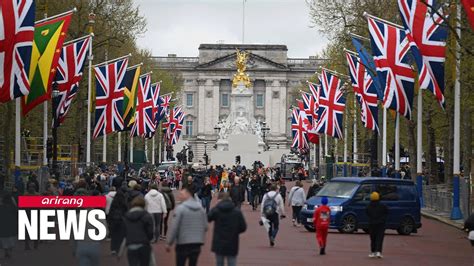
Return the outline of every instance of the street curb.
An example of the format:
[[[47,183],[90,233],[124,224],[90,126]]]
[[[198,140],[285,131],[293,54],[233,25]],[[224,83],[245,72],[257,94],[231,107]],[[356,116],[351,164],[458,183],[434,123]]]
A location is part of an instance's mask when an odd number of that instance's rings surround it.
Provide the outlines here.
[[[456,228],[462,231],[463,227],[461,224],[454,222],[451,220],[447,218],[442,217],[428,213],[422,210],[421,213],[424,217],[431,219],[437,220],[438,221]]]

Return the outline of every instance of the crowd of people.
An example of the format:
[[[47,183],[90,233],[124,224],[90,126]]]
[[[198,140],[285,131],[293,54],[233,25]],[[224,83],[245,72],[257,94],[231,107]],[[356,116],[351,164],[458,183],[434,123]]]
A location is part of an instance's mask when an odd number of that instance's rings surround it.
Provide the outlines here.
[[[34,174],[30,174],[25,185],[22,181],[15,185],[11,193],[4,193],[0,206],[2,225],[0,229],[0,243],[5,252],[5,258],[11,258],[16,240],[17,210],[18,195],[106,195],[106,221],[110,243],[110,255],[124,257],[125,249],[129,266],[153,265],[157,262],[153,252],[153,245],[162,240],[169,252],[174,245],[176,257],[176,265],[197,265],[209,222],[214,222],[211,251],[215,253],[217,265],[236,265],[239,246],[239,235],[246,231],[247,224],[241,209],[243,205],[250,205],[253,211],[259,211],[261,219],[258,223],[266,229],[270,247],[275,246],[281,220],[286,217],[285,206],[291,207],[292,213],[291,223],[295,227],[301,226],[300,213],[307,199],[316,195],[324,184],[314,178],[308,189],[304,189],[304,181],[298,180],[288,190],[278,168],[266,168],[256,162],[251,170],[241,165],[229,167],[224,165],[207,168],[185,168],[178,166],[172,166],[160,173],[156,168],[147,166],[136,171],[126,166],[121,170],[117,167],[103,165],[89,169],[74,179],[61,180],[51,179],[43,185],[44,190],[40,190],[40,182]],[[381,258],[386,219],[389,210],[380,201],[380,196],[375,192],[370,195],[371,202],[366,211],[369,221],[370,244],[371,250],[369,258]],[[313,220],[320,255],[325,255],[331,210],[328,206],[330,199],[323,197],[319,206],[315,209]],[[80,265],[99,265],[100,255],[99,243],[85,240],[76,242],[75,253]],[[24,249],[38,248],[39,242],[26,239]],[[218,202],[212,207],[211,203],[214,197]]]

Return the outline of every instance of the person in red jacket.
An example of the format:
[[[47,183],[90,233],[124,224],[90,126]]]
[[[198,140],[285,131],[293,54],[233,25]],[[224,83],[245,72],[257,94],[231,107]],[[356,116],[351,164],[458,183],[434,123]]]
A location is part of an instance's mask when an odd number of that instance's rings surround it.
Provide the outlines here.
[[[320,255],[325,255],[326,240],[327,240],[328,231],[330,223],[330,213],[331,213],[330,209],[327,205],[328,203],[328,199],[327,197],[323,197],[321,201],[322,205],[317,208],[314,213],[313,218],[314,225],[316,229],[316,235],[317,241],[320,247]]]

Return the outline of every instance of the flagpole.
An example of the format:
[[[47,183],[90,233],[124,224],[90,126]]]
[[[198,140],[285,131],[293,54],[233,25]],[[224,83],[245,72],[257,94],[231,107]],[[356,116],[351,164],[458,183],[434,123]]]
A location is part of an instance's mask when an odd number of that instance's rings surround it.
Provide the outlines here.
[[[357,135],[357,127],[356,108],[356,96],[354,93],[354,100],[353,104],[354,108],[353,122],[354,120],[353,129],[353,163],[356,164],[358,160],[358,156]]]
[[[323,149],[321,135],[319,135],[319,164],[320,168],[322,167],[321,166],[323,163]],[[321,168],[320,170],[321,172]]]
[[[47,150],[48,128],[48,124],[47,126],[48,120],[48,109],[47,102],[46,100],[43,104],[43,165],[48,165]],[[47,13],[44,14],[44,19],[39,21],[39,22],[44,21],[48,20],[47,15]],[[35,22],[36,25],[38,22]],[[17,131],[18,133],[21,131]]]
[[[107,136],[105,133],[103,136],[103,148],[102,161],[105,162],[106,162],[107,156]]]
[[[16,131],[15,138],[15,166],[20,168],[21,164],[21,98],[19,97],[15,99],[15,133]]]
[[[105,164],[107,157],[107,135],[104,127],[103,144],[103,149],[102,160]],[[105,59],[107,63],[108,61],[108,52],[107,48],[105,50]],[[99,65],[95,65],[96,68]],[[105,128],[105,125],[104,126]]]
[[[87,119],[86,150],[86,166],[90,166],[91,160],[91,124],[92,102],[92,62],[93,58],[92,51],[92,46],[93,40],[92,38],[90,42],[90,43],[88,59],[89,63],[88,76],[88,86],[87,115]],[[95,16],[93,13],[89,14],[89,32],[93,38],[93,25]]]
[[[325,135],[325,142],[324,140],[325,144],[325,149],[324,147],[325,151],[324,152],[325,156],[328,156],[328,139],[326,133]]]
[[[145,157],[145,161],[147,164],[148,160],[148,141],[145,137],[144,142]]]
[[[418,191],[418,195],[420,199],[420,203],[421,207],[424,207],[424,203],[422,193],[423,193],[422,186],[422,182],[423,178],[422,177],[423,173],[422,168],[422,113],[423,109],[422,104],[422,90],[420,87],[418,90],[417,109],[418,107],[417,114],[417,179],[416,179]]]
[[[370,18],[380,21],[384,23],[400,29],[405,30],[403,26],[397,24],[383,19],[375,16],[373,15],[371,15],[366,12],[364,12],[363,15],[364,16],[368,18]]]
[[[133,135],[130,139],[130,163],[133,163],[134,160],[133,155],[133,146],[134,148]]]
[[[396,117],[395,136],[395,178],[399,178],[400,176],[400,172],[399,174],[400,168],[400,142],[399,144],[400,124],[399,126],[400,121],[399,117],[400,117],[399,113],[397,111]]]
[[[115,59],[107,60],[107,58],[106,56],[106,61],[103,62],[92,66],[95,67],[101,66],[112,62],[113,62],[128,58],[129,57],[131,56],[131,53],[127,54],[127,55],[116,58]]]
[[[243,45],[245,41],[244,37],[245,39],[245,4],[246,0],[242,0],[242,9],[243,7],[242,12],[242,43]]]
[[[158,142],[158,164],[161,164],[162,160],[162,142],[160,139]],[[159,128],[157,125],[157,129]],[[161,134],[160,135],[161,137]]]
[[[47,14],[44,14],[44,18],[40,20],[36,21],[35,20],[35,25],[39,23],[40,23],[57,18],[63,16],[68,15],[66,14],[72,13],[77,11],[77,9],[75,6],[73,9],[59,14],[57,14],[53,16],[48,17]]]
[[[156,134],[154,134],[152,138],[152,150],[151,161],[152,165],[155,165],[155,138]]]
[[[43,104],[43,165],[48,165],[47,150],[48,129],[48,103],[46,100]]]
[[[454,91],[454,129],[453,158],[453,204],[451,213],[450,218],[453,220],[462,219],[463,217],[460,207],[460,194],[459,196],[460,188],[460,104],[461,106],[460,99],[461,94],[460,90],[461,88],[460,79],[461,55],[460,38],[456,43],[456,75]],[[461,38],[461,5],[459,0],[457,6],[456,33]]]
[[[385,177],[387,172],[387,109],[382,106],[383,112],[383,123],[382,142],[382,176]]]
[[[343,169],[343,176],[347,176],[347,170],[348,166],[347,166],[348,148],[348,143],[347,145],[348,139],[348,118],[346,114],[346,117],[344,125],[344,149],[343,156],[344,156],[343,160],[344,164]]]
[[[121,132],[118,132],[118,148],[117,146],[118,150],[117,148],[118,154],[118,162],[121,162],[122,161],[121,154]]]

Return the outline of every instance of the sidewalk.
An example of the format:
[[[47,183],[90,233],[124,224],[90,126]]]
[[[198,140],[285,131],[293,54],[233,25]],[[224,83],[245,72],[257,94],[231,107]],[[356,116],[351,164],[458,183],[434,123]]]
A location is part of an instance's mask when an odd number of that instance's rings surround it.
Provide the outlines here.
[[[457,228],[461,230],[462,229],[464,224],[464,220],[463,219],[459,220],[451,220],[450,217],[450,213],[446,212],[437,211],[433,209],[427,208],[422,208],[421,210],[421,214],[425,217],[427,218],[436,220],[446,224]]]

